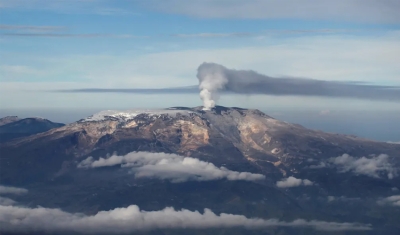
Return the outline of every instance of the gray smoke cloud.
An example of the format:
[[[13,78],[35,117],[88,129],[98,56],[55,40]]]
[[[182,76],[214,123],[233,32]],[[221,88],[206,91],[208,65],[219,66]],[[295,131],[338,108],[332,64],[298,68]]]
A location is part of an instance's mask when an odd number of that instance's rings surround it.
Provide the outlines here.
[[[161,229],[194,229],[217,228],[244,227],[250,229],[260,229],[268,227],[306,227],[324,231],[368,230],[371,230],[371,226],[363,224],[330,222],[314,220],[308,221],[303,219],[299,219],[289,222],[282,221],[275,219],[250,218],[240,215],[221,213],[219,216],[209,209],[204,209],[203,213],[196,211],[191,211],[186,209],[176,210],[170,207],[157,211],[144,211],[134,204],[125,208],[118,208],[108,211],[100,211],[94,215],[74,214],[57,209],[43,208],[31,208],[12,206],[0,206],[0,232],[31,232],[29,231],[62,232],[68,231],[89,234],[98,234],[131,233],[137,231]]]
[[[217,167],[211,163],[202,161],[196,158],[186,157],[174,154],[145,152],[132,152],[122,156],[114,155],[108,158],[102,158],[95,160],[91,157],[81,161],[78,165],[79,168],[94,168],[118,165],[131,168],[136,177],[156,178],[169,180],[174,183],[189,181],[206,181],[223,179],[232,180],[241,180],[252,181],[265,179],[264,175],[245,172],[232,171],[224,167]]]
[[[391,100],[400,100],[400,87],[389,87],[369,85],[359,83],[345,82],[325,81],[312,79],[283,77],[279,78],[263,75],[251,70],[239,70],[229,69],[219,64],[213,63],[203,63],[198,68],[197,78],[199,79],[200,96],[203,101],[204,108],[207,109],[214,107],[218,97],[218,92],[223,91],[249,95],[254,94],[287,95],[312,96],[337,97],[342,97],[368,99]]]
[[[307,179],[298,179],[294,177],[290,176],[290,177],[284,179],[276,183],[277,187],[282,188],[294,187],[303,186],[310,186],[314,183]]]

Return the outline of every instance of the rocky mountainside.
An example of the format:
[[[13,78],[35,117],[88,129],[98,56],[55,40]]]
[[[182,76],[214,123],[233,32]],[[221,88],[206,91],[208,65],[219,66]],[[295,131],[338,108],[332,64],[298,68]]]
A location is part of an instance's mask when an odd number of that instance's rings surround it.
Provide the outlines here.
[[[17,186],[29,189],[30,194],[18,196],[18,201],[34,206],[56,207],[72,212],[94,213],[98,211],[135,204],[146,210],[159,210],[168,206],[198,210],[210,208],[217,212],[241,214],[251,217],[293,219],[300,217],[308,219],[319,219],[370,224],[386,234],[395,234],[400,228],[397,222],[400,217],[400,208],[384,202],[385,198],[395,195],[400,188],[399,170],[400,164],[400,145],[378,142],[345,135],[329,133],[307,129],[299,125],[280,121],[256,110],[218,106],[208,111],[199,108],[176,107],[160,110],[103,111],[71,124],[52,129],[45,132],[13,140],[0,145],[0,184]],[[175,154],[174,165],[168,165],[168,159],[155,163],[142,156],[129,156],[133,152],[153,152]],[[197,159],[203,164],[193,176],[183,168],[171,173],[170,167],[192,158]],[[213,169],[208,163],[223,171],[217,180],[204,180],[211,175],[203,175],[201,169]],[[287,229],[276,229],[264,234],[290,234]],[[261,180],[252,180],[248,173],[264,176]],[[128,168],[139,165],[135,170],[136,178]],[[236,177],[232,172],[248,172]],[[175,178],[184,172],[186,178]],[[157,163],[164,164],[162,168],[157,168]],[[311,234],[307,231],[299,234]],[[365,234],[378,234],[373,232]]]
[[[16,116],[9,116],[0,119],[0,143],[9,141],[13,139],[33,135],[39,133],[45,132],[51,129],[60,127],[65,125],[64,124],[52,122],[46,119],[38,118],[28,118],[20,119]]]
[[[19,116],[5,116],[7,117],[0,118],[0,126],[13,122],[20,120],[21,119],[17,117]]]

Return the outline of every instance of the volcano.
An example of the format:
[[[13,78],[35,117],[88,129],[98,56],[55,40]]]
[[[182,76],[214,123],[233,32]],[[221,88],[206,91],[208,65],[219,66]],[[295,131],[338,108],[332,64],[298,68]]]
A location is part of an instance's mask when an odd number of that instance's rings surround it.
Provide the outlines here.
[[[217,106],[207,111],[200,107],[174,107],[157,110],[105,110],[70,124],[54,128],[44,132],[12,140],[0,145],[0,184],[26,188],[30,193],[15,196],[13,200],[25,205],[59,208],[72,213],[76,212],[90,214],[134,204],[147,211],[158,210],[169,207],[197,210],[209,208],[216,212],[239,214],[248,217],[290,219],[301,218],[312,220],[321,219],[340,222],[354,222],[372,225],[373,230],[362,232],[366,234],[376,234],[377,229],[385,234],[396,234],[400,229],[397,221],[400,216],[400,208],[386,199],[396,194],[400,188],[400,178],[397,173],[400,166],[400,145],[374,141],[346,135],[330,133],[308,129],[300,125],[280,121],[256,109]],[[266,230],[233,230],[229,228],[219,228],[211,233],[218,234],[230,233],[235,234],[293,234],[294,229],[288,228]],[[173,234],[163,230],[145,232],[151,234]],[[143,153],[161,153],[156,157],[147,157]],[[195,167],[193,171],[185,170],[185,166]],[[306,234],[320,233],[305,229]]]

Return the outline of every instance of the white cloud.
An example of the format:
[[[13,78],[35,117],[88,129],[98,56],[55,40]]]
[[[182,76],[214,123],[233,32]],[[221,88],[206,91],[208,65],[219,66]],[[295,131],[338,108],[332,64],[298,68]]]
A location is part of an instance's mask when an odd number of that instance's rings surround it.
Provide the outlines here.
[[[118,208],[108,211],[100,211],[93,215],[89,216],[81,214],[73,214],[65,212],[59,209],[39,208],[27,208],[11,206],[0,206],[0,231],[24,232],[31,231],[41,231],[52,232],[67,231],[85,233],[129,233],[137,231],[159,229],[168,229],[172,228],[181,229],[227,228],[232,227],[244,227],[250,229],[259,229],[278,226],[285,227],[309,227],[317,230],[328,231],[363,230],[371,230],[370,225],[366,225],[353,223],[343,223],[319,221],[315,220],[307,221],[302,219],[298,219],[291,222],[286,222],[275,219],[250,218],[240,215],[222,213],[218,215],[206,208],[203,213],[196,211],[191,211],[184,209],[178,210],[168,207],[159,211],[144,211],[135,205],[124,208]]]
[[[303,186],[310,186],[314,183],[307,179],[298,179],[294,177],[290,176],[290,177],[284,179],[276,183],[277,187],[282,188],[294,187]]]
[[[14,187],[6,186],[4,186],[0,185],[0,194],[18,194],[16,195],[27,193],[28,191],[27,189]]]
[[[400,141],[395,142],[393,141],[389,141],[386,143],[395,144],[400,144]]]
[[[6,197],[1,197],[0,195],[0,205],[7,206],[12,205],[16,203],[15,201],[11,199]]]
[[[95,160],[91,157],[79,162],[78,167],[83,168],[93,168],[120,165],[123,167],[130,167],[135,175],[135,177],[143,177],[165,179],[170,180],[175,183],[193,180],[198,181],[204,181],[224,179],[231,180],[243,180],[252,181],[265,179],[264,175],[245,172],[240,172],[232,171],[224,167],[219,168],[211,163],[202,161],[196,158],[186,157],[174,154],[144,152],[132,152],[124,156],[120,156],[114,155],[108,158],[102,158]]]
[[[338,168],[342,172],[353,172],[357,174],[365,175],[376,178],[380,178],[380,174],[385,173],[389,179],[391,179],[397,176],[397,169],[390,163],[388,155],[382,154],[378,156],[369,158],[364,157],[358,158],[353,157],[347,154],[342,154],[344,155],[338,157],[329,159],[329,161],[333,166]]]
[[[50,32],[54,32],[61,31],[66,29],[66,27],[54,26],[45,26],[27,25],[7,25],[4,24],[0,25],[0,30],[11,30],[21,32],[28,32],[33,33],[33,32],[37,33]]]
[[[400,195],[393,195],[395,196],[391,196],[383,199],[378,200],[378,204],[385,205],[400,206]]]
[[[319,169],[327,167],[327,164],[325,162],[321,162],[317,165],[312,165],[307,168],[311,169]]]
[[[143,3],[150,8],[165,12],[180,14],[196,17],[205,18],[218,18],[281,19],[287,18],[294,19],[307,19],[360,22],[379,23],[396,23],[400,22],[400,17],[398,13],[400,9],[400,3],[396,0],[382,0],[378,1],[374,0],[317,0],[288,1],[258,0],[226,1],[222,0],[193,0],[189,1],[183,0],[166,0],[164,1],[147,1]]]
[[[267,38],[268,43],[250,47],[246,46],[227,49],[196,49],[167,52],[148,53],[144,54],[133,51],[118,55],[74,55],[42,58],[30,55],[15,54],[5,55],[0,63],[4,65],[10,61],[23,61],[27,65],[45,74],[38,76],[26,75],[26,81],[37,81],[58,77],[65,77],[65,74],[72,74],[83,83],[89,82],[91,87],[136,87],[163,87],[193,85],[197,83],[196,76],[196,71],[199,65],[205,61],[218,63],[233,69],[250,69],[269,76],[281,76],[304,77],[325,80],[334,80],[394,83],[398,83],[398,75],[400,71],[397,65],[400,58],[400,46],[398,42],[400,35],[397,31],[379,37],[365,36],[307,36],[291,38]],[[57,83],[53,83],[56,89]]]

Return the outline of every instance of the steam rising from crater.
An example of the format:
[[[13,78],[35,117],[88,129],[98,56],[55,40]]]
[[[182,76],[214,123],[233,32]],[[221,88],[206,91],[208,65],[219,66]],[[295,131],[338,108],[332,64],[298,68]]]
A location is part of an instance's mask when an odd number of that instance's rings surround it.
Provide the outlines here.
[[[229,69],[219,64],[205,62],[198,67],[197,77],[199,81],[200,96],[203,101],[204,110],[208,110],[214,107],[218,98],[218,93],[220,91],[233,93],[250,95],[254,94],[281,95],[309,96],[332,97],[342,97],[373,100],[386,100],[399,102],[400,98],[400,86],[381,86],[357,82],[333,81],[328,81],[305,78],[283,77],[273,77],[261,74],[251,70],[241,70]]]
[[[203,102],[204,110],[209,110],[215,106],[218,99],[218,90],[223,89],[228,82],[228,80],[224,72],[227,69],[220,65],[212,63],[204,63],[199,66],[198,70],[197,77],[199,81],[200,96]]]

